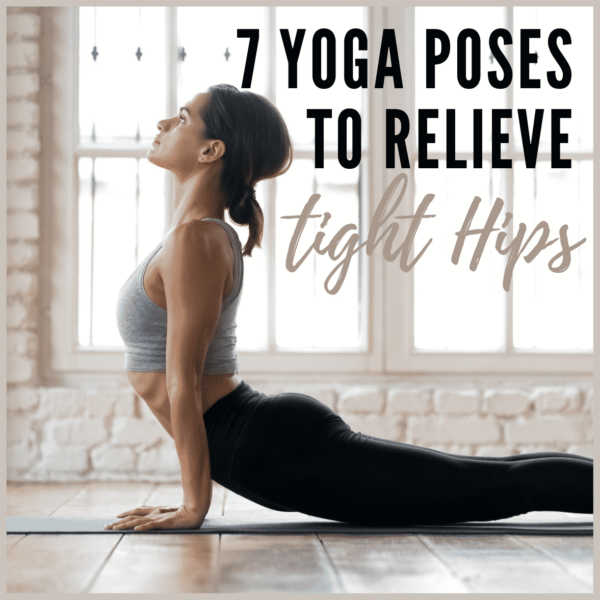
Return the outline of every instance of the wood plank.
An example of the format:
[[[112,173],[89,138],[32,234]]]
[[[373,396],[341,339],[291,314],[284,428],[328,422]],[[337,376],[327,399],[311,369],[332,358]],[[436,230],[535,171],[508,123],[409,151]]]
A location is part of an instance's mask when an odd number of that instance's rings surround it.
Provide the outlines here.
[[[347,593],[440,593],[469,593],[467,586],[453,575],[447,566],[443,563],[414,535],[362,535],[318,534]]]
[[[344,591],[339,582],[322,545],[316,535],[291,536],[287,535],[228,535],[222,534],[218,568],[218,592],[283,592],[328,593]]]
[[[6,516],[50,516],[58,509],[60,505],[53,504],[49,505],[42,505],[12,504],[7,504],[6,509]]]
[[[8,506],[13,507],[17,506],[22,507],[52,507],[52,511],[58,509],[61,505],[75,497],[88,483],[82,482],[26,482],[19,485],[7,485],[7,515],[11,516],[14,514],[8,511]],[[29,514],[22,512],[18,514]]]
[[[467,585],[471,592],[482,593],[583,593],[593,591],[590,587],[567,573],[555,562],[538,550],[520,543],[515,537],[506,535],[498,536],[484,535],[460,536],[429,535],[419,536],[425,545],[459,578]]]
[[[153,491],[145,503],[149,505],[177,505],[183,503],[183,490],[181,484],[164,483],[160,483]],[[208,515],[222,515],[225,492],[225,488],[213,482],[212,500]]]
[[[7,556],[7,593],[80,593],[84,591],[118,542],[122,536],[113,534],[109,535],[83,534],[63,534],[59,535],[29,534],[26,538],[15,545]]]
[[[147,503],[148,498],[156,486],[153,482],[94,482],[86,482],[84,487],[71,499],[52,514],[54,516],[70,517],[95,516],[102,517],[112,514],[116,515],[122,512],[133,509]]]
[[[26,534],[7,534],[6,538],[7,540],[7,552],[26,536]]]
[[[214,592],[219,548],[219,535],[167,534],[125,534],[121,542],[102,569],[89,591],[93,593],[165,593]]]
[[[531,536],[519,536],[515,538],[526,545],[530,545],[558,562],[572,576],[590,586],[590,590],[593,586],[593,570],[594,566],[593,555],[593,537],[567,537]]]

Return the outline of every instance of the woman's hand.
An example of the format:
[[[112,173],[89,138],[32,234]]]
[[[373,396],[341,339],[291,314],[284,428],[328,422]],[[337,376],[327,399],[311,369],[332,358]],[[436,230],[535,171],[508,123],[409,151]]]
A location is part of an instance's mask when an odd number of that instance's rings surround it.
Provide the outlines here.
[[[122,518],[128,516],[145,516],[149,514],[154,512],[161,513],[175,511],[179,509],[181,505],[167,506],[157,506],[143,505],[140,507],[136,508],[129,511],[125,511],[117,515],[117,518]]]
[[[200,514],[183,505],[169,507],[165,506],[153,507],[145,505],[136,509],[120,513],[117,517],[125,517],[120,521],[105,525],[104,529],[120,530],[133,528],[136,532],[151,529],[191,529],[200,527],[204,520],[205,514]]]

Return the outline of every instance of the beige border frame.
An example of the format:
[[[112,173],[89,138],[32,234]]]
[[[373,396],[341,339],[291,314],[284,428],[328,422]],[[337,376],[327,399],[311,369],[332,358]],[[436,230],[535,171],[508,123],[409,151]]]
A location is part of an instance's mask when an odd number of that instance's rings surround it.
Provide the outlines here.
[[[0,254],[4,268],[0,276],[0,290],[6,295],[6,210],[1,211],[3,226],[0,233]],[[444,0],[424,1],[412,2],[408,4],[429,5],[470,5],[479,6],[483,2],[474,0],[468,1],[463,0],[459,3]],[[537,0],[522,1],[508,0],[507,5],[565,5],[564,1],[550,0],[543,1]],[[0,331],[3,340],[2,349],[4,358],[0,367],[4,382],[6,382],[6,326]],[[328,0],[330,5],[338,4],[345,5],[382,5],[386,3],[369,1],[356,2],[351,0],[343,2],[332,0]],[[10,5],[17,6],[48,6],[57,5],[57,2],[43,1],[32,3],[13,0]],[[412,597],[421,600],[428,600],[438,598],[440,594],[402,594],[402,598]],[[594,268],[595,294],[600,288],[600,262],[595,261]],[[304,2],[280,0],[276,3],[272,0],[270,3],[281,5],[290,4],[317,5],[317,1]],[[498,594],[498,597],[507,598],[513,600],[530,598],[530,594]],[[6,11],[2,10],[0,16],[0,30],[6,35]],[[4,113],[6,115],[6,79],[0,91]],[[595,118],[594,146],[597,147],[600,137],[600,125]],[[298,594],[297,597],[302,597],[322,600],[328,594]],[[6,129],[0,132],[0,149],[6,152]],[[594,67],[595,93],[600,87],[598,73],[600,68],[597,63]],[[389,594],[368,593],[364,597],[377,598],[383,600],[389,598]],[[596,325],[594,333],[594,348],[600,339],[600,326]],[[551,598],[554,600],[571,598],[571,594],[552,594]],[[0,168],[0,176],[6,186],[6,162]],[[219,594],[217,598],[238,599],[240,594],[229,594]],[[244,593],[244,597],[258,600],[265,595],[259,594]],[[0,561],[2,572],[6,574],[6,557],[4,553]],[[121,598],[129,600],[131,594],[112,594],[111,598]],[[3,69],[6,65],[6,52],[4,48],[0,53]],[[2,467],[6,479],[6,454],[2,451]],[[6,324],[6,304],[0,306],[0,312]],[[600,214],[597,210],[594,219],[595,231],[600,221]],[[270,598],[287,598],[288,594],[278,594],[272,593]],[[50,598],[62,599],[64,594],[45,594]],[[578,4],[592,7],[596,2],[588,0]],[[594,30],[598,31],[597,23],[600,18],[596,13],[594,19]],[[180,5],[191,4],[198,5],[202,0],[193,2],[179,2]],[[595,178],[600,172],[600,166],[595,165]],[[1,495],[6,506],[6,495],[5,488]],[[4,413],[2,419],[4,428],[6,426],[6,414]],[[596,317],[600,309],[596,308],[595,313],[595,324],[599,322]],[[240,0],[237,5],[254,3]],[[153,4],[152,0],[146,0],[143,4],[148,5]],[[600,481],[596,481],[596,492],[600,486]],[[100,0],[93,4],[103,4]],[[594,428],[598,434],[598,424]],[[217,594],[207,594],[216,598]],[[220,4],[229,4],[226,0]],[[482,596],[474,593],[473,597]],[[597,540],[594,545],[599,545]],[[597,493],[596,498],[600,497]]]

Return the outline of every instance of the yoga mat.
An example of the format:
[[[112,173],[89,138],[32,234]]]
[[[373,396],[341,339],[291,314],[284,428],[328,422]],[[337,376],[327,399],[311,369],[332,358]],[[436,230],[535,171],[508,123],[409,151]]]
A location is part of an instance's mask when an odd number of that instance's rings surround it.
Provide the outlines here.
[[[360,526],[313,517],[300,513],[281,512],[266,510],[250,510],[246,511],[233,511],[228,515],[209,515],[198,529],[160,529],[137,531],[132,529],[104,530],[104,524],[118,522],[114,514],[101,518],[22,516],[6,516],[7,533],[49,533],[152,534],[217,534],[288,534],[296,535],[322,533],[327,534],[417,534],[471,535],[475,534],[504,535],[585,536],[593,536],[593,515],[555,512],[532,512],[505,519],[493,521],[474,521],[445,525],[419,525],[387,527],[383,526]]]

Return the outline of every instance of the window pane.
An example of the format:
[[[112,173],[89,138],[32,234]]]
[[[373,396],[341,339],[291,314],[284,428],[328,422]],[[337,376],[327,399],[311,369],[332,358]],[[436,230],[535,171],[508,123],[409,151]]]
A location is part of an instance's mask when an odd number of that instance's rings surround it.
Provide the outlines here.
[[[139,177],[139,194],[137,220],[137,233],[138,245],[135,260],[135,265],[139,265],[164,237],[165,221],[165,170],[157,167],[144,158],[138,161]]]
[[[585,237],[585,242],[571,252],[571,265],[560,274],[550,271],[548,264],[562,249],[559,239],[545,249],[529,264],[519,261],[514,271],[514,345],[518,348],[552,350],[591,350],[593,346],[593,226],[592,187],[593,160],[573,161],[571,169],[552,169],[549,162],[538,163],[537,169],[527,169],[523,162],[515,162],[515,169],[515,220],[529,225],[525,240],[540,221],[547,222],[551,231],[547,241],[559,238],[559,230],[564,224],[568,225],[567,233],[570,247]],[[529,248],[534,248],[541,235],[538,231]],[[562,259],[558,258],[553,264],[555,268],[561,265]]]
[[[154,248],[162,238],[164,225],[164,173],[132,158],[81,158],[79,162],[80,193],[79,198],[79,344],[86,346],[123,346],[117,327],[115,316],[118,292],[131,273]],[[137,189],[138,176],[140,183],[138,196]]]
[[[312,193],[320,193],[321,197],[314,210],[314,214],[331,213],[329,223],[321,229],[322,218],[308,220],[295,254],[295,263],[307,251],[320,231],[326,234],[321,246],[326,246],[342,226],[351,223],[359,227],[359,168],[348,170],[340,166],[337,160],[325,160],[325,169],[315,169],[313,160],[297,157],[289,172],[276,180],[277,249],[276,258],[276,345],[283,348],[357,348],[361,345],[360,326],[360,270],[362,258],[359,253],[353,257],[342,285],[336,294],[330,294],[324,289],[325,281],[344,256],[334,261],[327,255],[319,255],[313,251],[294,273],[287,271],[285,264],[289,245],[298,220],[279,218],[288,215],[299,215]],[[323,108],[332,109],[332,118],[325,121],[324,138],[326,148],[337,148],[337,120],[341,111],[350,107],[362,113],[364,89],[348,89],[344,79],[344,36],[352,27],[367,31],[366,10],[361,7],[278,7],[276,13],[276,103],[286,122],[295,146],[314,145],[315,122],[306,115],[307,109]],[[336,79],[331,88],[321,89],[314,84],[312,72],[313,37],[319,28],[329,28],[335,35]],[[287,28],[293,44],[299,29],[306,29],[298,64],[298,88],[289,88],[288,64],[280,32]],[[327,75],[327,47],[324,40],[321,44],[322,54],[322,74]],[[327,285],[330,290],[336,285],[341,269],[337,269]],[[339,254],[354,232],[349,231],[337,247]],[[355,59],[366,58],[368,52],[359,50],[355,41]],[[364,134],[362,144],[363,156],[368,147]]]
[[[515,148],[523,149],[516,109],[526,107],[531,129],[536,109],[544,109],[540,142],[540,151],[549,151],[551,136],[551,109],[571,109],[571,118],[561,119],[561,132],[568,133],[568,143],[561,148],[573,150],[591,150],[593,146],[593,15],[591,7],[514,7],[514,32],[524,29],[540,29],[540,38],[532,38],[529,43],[530,52],[538,53],[538,62],[530,65],[529,78],[540,80],[540,88],[522,89],[520,85],[520,61],[515,61],[515,76],[517,85],[513,84],[514,96],[513,126],[515,131]],[[559,49],[566,59],[572,71],[571,83],[565,89],[553,89],[547,81],[547,71],[555,71],[558,79],[563,78],[562,70],[550,52],[548,45],[548,37],[553,30],[559,28],[566,29],[570,34],[572,44],[564,44],[561,38],[557,43]],[[515,56],[520,56],[521,50],[520,36],[514,35]]]
[[[267,192],[268,182],[258,182],[256,189],[257,199],[262,208],[265,219],[263,239],[261,243],[261,249],[255,246],[250,257],[244,257],[244,280],[242,294],[242,300],[238,306],[236,336],[237,334],[237,348],[241,351],[247,351],[266,350],[268,342],[269,285],[268,270],[268,254],[269,250],[268,233],[271,224],[268,217],[267,202]],[[243,247],[248,239],[249,230],[248,226],[239,226],[231,220],[227,211],[224,219],[236,229]]]
[[[249,43],[248,38],[237,38],[237,29],[259,29],[259,43],[250,91],[265,94],[265,64],[267,49],[265,22],[265,7],[177,7],[178,47],[185,50],[184,60],[179,60],[179,88],[178,92],[179,106],[214,84],[227,83],[241,88]]]
[[[438,119],[428,119],[428,133],[435,133],[435,142],[428,144],[428,149],[433,152],[446,152],[446,109],[455,109],[456,125],[456,151],[473,151],[473,122],[474,108],[482,109],[483,151],[491,151],[491,108],[504,108],[507,104],[507,91],[493,88],[488,80],[488,72],[496,71],[500,79],[503,75],[496,59],[490,60],[489,36],[496,28],[506,28],[506,7],[444,7],[415,7],[416,109],[438,109]],[[459,83],[457,77],[457,45],[459,32],[468,28],[475,29],[480,35],[481,55],[475,57],[480,63],[481,80],[474,89],[465,89]],[[440,29],[448,35],[450,46],[450,54],[447,60],[435,67],[435,88],[426,88],[426,29]],[[472,43],[468,40],[466,55],[466,77],[471,80],[472,74],[471,60],[472,54]],[[418,140],[418,120],[411,129]],[[436,54],[440,53],[441,41],[436,41]],[[500,47],[506,55],[505,46],[499,41]]]
[[[165,44],[164,7],[80,7],[79,74],[79,121],[80,137],[83,142],[91,142],[93,128],[98,141],[122,140],[135,141],[139,124],[140,142],[145,143],[156,134],[156,123],[165,114]],[[91,54],[95,45],[98,53],[95,62]],[[136,58],[137,47],[141,49],[141,59]]]
[[[446,169],[445,161],[439,160],[439,169],[421,169],[416,165],[415,211],[427,193],[435,195],[426,212],[437,216],[422,220],[415,237],[414,256],[418,255],[430,239],[433,240],[414,267],[414,345],[418,350],[497,351],[504,349],[504,304],[506,294],[502,287],[504,257],[494,250],[495,236],[490,236],[475,271],[470,271],[470,263],[479,239],[479,235],[471,235],[466,238],[457,266],[452,263],[451,259],[457,239],[455,233],[460,230],[475,196],[481,197],[481,201],[470,226],[471,230],[484,227],[496,197],[507,198],[501,189],[499,170],[492,170],[490,161],[483,161],[483,169],[474,169],[472,161],[468,161],[466,169]],[[505,205],[498,220],[503,220],[506,209]],[[398,267],[398,276],[404,275]]]
[[[81,158],[78,162],[79,186],[78,219],[78,336],[79,344],[85,346],[91,345],[91,293],[92,289],[91,278],[93,224],[92,209],[92,180],[93,158]]]
[[[296,250],[294,261],[295,265],[314,242],[317,231],[326,233],[321,248],[326,247],[341,227],[349,223],[359,226],[358,169],[348,170],[340,166],[337,160],[325,160],[325,169],[315,169],[312,160],[296,159],[287,173],[277,179],[277,247],[276,270],[277,291],[276,306],[276,342],[279,347],[292,348],[356,348],[361,344],[360,336],[359,253],[353,257],[348,272],[337,294],[329,294],[324,287],[325,281],[344,256],[334,261],[327,255],[319,255],[312,251],[296,272],[290,273],[285,266],[287,253],[298,219],[280,219],[288,215],[299,215],[313,192],[322,195],[312,212],[316,215],[332,214],[329,222],[322,229],[323,217],[309,219]],[[354,231],[350,231],[341,240],[336,253],[340,253]],[[335,285],[339,276],[339,269],[327,284],[330,291]]]
[[[307,109],[332,109],[332,119],[325,119],[324,133],[325,145],[334,145],[337,149],[337,121],[340,111],[350,107],[361,113],[363,89],[349,89],[344,80],[343,60],[344,37],[347,31],[354,28],[366,29],[363,7],[278,7],[276,13],[277,38],[276,43],[276,95],[277,105],[285,119],[294,144],[314,144],[315,120],[307,118]],[[330,29],[335,35],[336,76],[334,85],[327,89],[320,89],[314,85],[312,75],[312,48],[314,32],[322,28]],[[288,62],[279,31],[287,28],[293,44],[299,29],[306,29],[298,62],[298,88],[288,87]],[[326,60],[327,54],[325,41],[322,41],[322,75],[327,76]],[[357,50],[358,42],[354,41],[355,59],[366,58],[367,52]],[[367,149],[366,138],[363,142],[363,149]],[[354,77],[358,74],[355,68]]]

